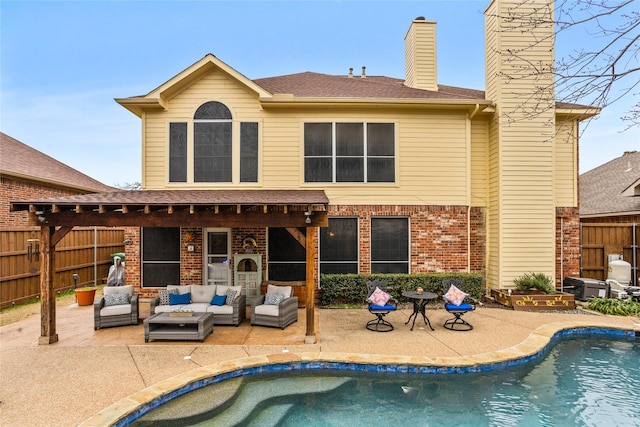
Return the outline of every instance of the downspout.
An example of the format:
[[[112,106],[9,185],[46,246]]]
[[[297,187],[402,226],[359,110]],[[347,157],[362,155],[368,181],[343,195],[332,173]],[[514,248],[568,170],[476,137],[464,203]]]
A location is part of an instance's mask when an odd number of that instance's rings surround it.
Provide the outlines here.
[[[471,223],[470,216],[471,212],[471,208],[470,204],[467,208],[467,272],[470,273],[471,271],[470,265],[471,263],[471,239],[470,235],[471,231]]]
[[[94,285],[96,286],[98,285],[97,272],[97,227],[94,226]]]
[[[638,272],[637,261],[637,249],[636,234],[637,224],[633,222],[632,229],[632,249],[633,271],[633,286],[637,286],[637,276]]]
[[[471,213],[471,192],[470,187],[471,183],[471,179],[469,177],[468,182],[468,190],[467,223],[467,272],[471,273],[471,235],[470,237],[471,229],[471,221],[470,217]],[[467,170],[470,171],[471,169],[471,154],[470,150],[471,138],[471,119],[476,115],[480,108],[480,104],[476,104],[475,108],[468,117],[467,126],[467,139],[468,143],[469,151],[467,155]]]
[[[563,218],[561,215],[560,221],[561,219],[560,226],[561,227],[560,234],[560,264],[561,268],[560,273],[560,292],[564,292],[563,288],[563,284],[564,266],[563,268],[564,260],[563,254],[564,240],[564,235]]]
[[[477,104],[476,105],[472,113],[470,114],[469,119],[470,121],[476,115],[479,110],[480,106],[481,105]]]

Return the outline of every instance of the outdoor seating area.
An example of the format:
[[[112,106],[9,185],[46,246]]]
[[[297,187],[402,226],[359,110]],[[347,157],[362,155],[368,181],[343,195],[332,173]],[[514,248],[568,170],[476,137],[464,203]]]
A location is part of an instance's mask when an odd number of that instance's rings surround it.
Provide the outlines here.
[[[488,363],[500,354],[516,357],[521,354],[536,351],[543,339],[561,328],[573,326],[607,326],[640,331],[638,317],[607,316],[588,314],[538,313],[509,310],[495,306],[478,307],[472,314],[474,340],[469,340],[469,334],[458,334],[441,327],[450,316],[441,304],[429,304],[426,309],[435,331],[418,323],[412,332],[410,326],[400,327],[413,313],[412,306],[402,306],[385,317],[397,326],[393,333],[385,334],[385,345],[381,346],[371,339],[371,332],[364,327],[371,315],[368,309],[316,309],[317,344],[305,344],[305,309],[298,309],[298,320],[284,329],[251,325],[247,318],[237,327],[215,327],[215,332],[205,337],[204,341],[151,341],[145,345],[143,324],[93,330],[93,307],[74,305],[57,308],[59,341],[51,346],[39,346],[40,320],[38,315],[0,328],[2,374],[0,387],[3,391],[3,421],[10,425],[21,425],[27,418],[32,425],[78,425],[113,403],[158,382],[203,366],[241,366],[242,359],[255,363],[258,357],[264,361],[299,360],[303,353],[307,359],[342,356],[347,361],[360,360],[367,363],[397,363],[400,357],[408,363]],[[77,371],[81,360],[91,368],[82,379],[68,373]],[[140,319],[147,319],[150,314],[148,301],[140,301]],[[41,399],[53,395],[66,405],[45,405]],[[96,394],[96,384],[105,384],[108,380],[111,387],[100,387]],[[121,381],[111,381],[113,372],[117,372]],[[522,345],[526,340],[533,340],[532,344]]]

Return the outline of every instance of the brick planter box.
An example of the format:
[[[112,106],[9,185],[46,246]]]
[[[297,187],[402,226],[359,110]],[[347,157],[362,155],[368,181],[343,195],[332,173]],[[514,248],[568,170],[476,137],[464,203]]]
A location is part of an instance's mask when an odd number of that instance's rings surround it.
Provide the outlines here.
[[[575,309],[575,295],[567,293],[545,294],[538,291],[530,291],[526,293],[519,291],[512,290],[511,295],[509,295],[508,290],[502,289],[495,290],[491,289],[491,296],[499,303],[515,310],[540,311],[547,310],[571,310]]]

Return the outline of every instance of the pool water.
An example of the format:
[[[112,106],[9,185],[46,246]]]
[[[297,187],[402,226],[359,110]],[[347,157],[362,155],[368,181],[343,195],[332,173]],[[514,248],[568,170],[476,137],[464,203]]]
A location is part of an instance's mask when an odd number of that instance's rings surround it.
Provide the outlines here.
[[[430,426],[640,426],[640,339],[566,337],[553,344],[542,358],[519,366],[478,373],[440,374],[369,373],[345,371],[291,371],[247,376],[211,385],[173,400],[142,417],[133,425],[252,426],[376,426],[399,425]],[[178,408],[189,407],[189,413],[183,416]],[[236,398],[224,403],[230,395]]]

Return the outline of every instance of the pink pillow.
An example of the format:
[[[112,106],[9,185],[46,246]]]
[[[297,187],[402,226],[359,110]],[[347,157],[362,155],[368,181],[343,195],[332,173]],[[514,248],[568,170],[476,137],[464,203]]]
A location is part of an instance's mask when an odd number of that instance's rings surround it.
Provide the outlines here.
[[[467,296],[469,295],[459,289],[455,285],[451,285],[451,286],[447,292],[443,297],[446,301],[459,307]]]
[[[375,290],[374,291],[367,300],[373,305],[380,306],[384,306],[388,302],[391,297],[391,296],[382,290],[378,287],[377,286]]]

